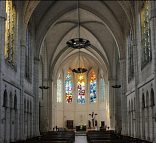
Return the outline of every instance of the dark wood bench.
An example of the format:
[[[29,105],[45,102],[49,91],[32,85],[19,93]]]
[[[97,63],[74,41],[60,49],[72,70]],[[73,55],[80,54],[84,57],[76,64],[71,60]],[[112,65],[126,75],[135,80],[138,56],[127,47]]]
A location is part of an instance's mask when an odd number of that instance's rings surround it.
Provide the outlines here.
[[[25,140],[26,141],[19,141],[13,143],[74,143],[75,141],[75,132],[73,131],[53,131],[45,133],[44,133],[40,136]]]

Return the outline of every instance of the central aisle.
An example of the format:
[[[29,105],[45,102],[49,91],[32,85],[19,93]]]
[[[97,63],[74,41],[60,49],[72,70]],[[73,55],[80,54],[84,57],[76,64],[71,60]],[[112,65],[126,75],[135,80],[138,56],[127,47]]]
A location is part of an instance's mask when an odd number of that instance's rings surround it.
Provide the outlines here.
[[[75,136],[75,143],[87,143],[87,139],[86,136]]]

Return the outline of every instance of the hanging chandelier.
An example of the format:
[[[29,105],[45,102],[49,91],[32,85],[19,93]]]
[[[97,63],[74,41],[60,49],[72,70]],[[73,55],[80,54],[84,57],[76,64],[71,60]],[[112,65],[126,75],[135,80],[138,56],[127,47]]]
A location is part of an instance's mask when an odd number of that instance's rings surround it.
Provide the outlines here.
[[[69,47],[77,49],[86,48],[89,46],[90,46],[90,41],[82,38],[76,38],[72,39],[66,42],[66,43],[68,46]]]
[[[80,19],[79,4],[79,0],[77,2],[77,12],[78,26],[78,38],[74,38],[69,40],[69,41],[66,42],[67,46],[75,49],[79,49],[79,67],[77,68],[72,69],[72,72],[77,73],[83,73],[87,71],[87,70],[86,68],[82,68],[80,65],[80,49],[82,48],[86,48],[90,46],[90,41],[86,39],[82,38],[80,38]]]

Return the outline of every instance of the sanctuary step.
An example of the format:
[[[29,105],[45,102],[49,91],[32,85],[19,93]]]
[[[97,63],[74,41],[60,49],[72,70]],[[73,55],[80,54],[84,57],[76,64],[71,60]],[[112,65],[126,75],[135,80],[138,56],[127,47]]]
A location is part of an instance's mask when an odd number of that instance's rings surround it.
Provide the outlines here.
[[[87,143],[87,139],[86,136],[75,136],[75,143]]]
[[[86,136],[86,131],[76,131],[75,134],[75,136]]]

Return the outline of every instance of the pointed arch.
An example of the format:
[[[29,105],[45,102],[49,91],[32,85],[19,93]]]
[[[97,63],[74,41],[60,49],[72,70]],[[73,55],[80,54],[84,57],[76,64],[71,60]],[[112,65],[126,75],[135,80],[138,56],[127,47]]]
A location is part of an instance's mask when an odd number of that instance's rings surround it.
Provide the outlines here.
[[[136,109],[136,100],[134,96],[134,112]]]
[[[150,98],[151,102],[150,100],[151,106],[151,107],[155,106],[154,91],[152,87],[151,92]]]
[[[145,105],[148,109],[149,105],[149,94],[147,90],[146,95],[146,103],[145,104],[147,105]]]
[[[17,96],[15,91],[14,100],[14,109],[17,110]]]
[[[8,102],[7,91],[5,88],[3,96],[3,107],[7,107]]]
[[[142,97],[142,109],[146,108],[145,107],[145,97],[143,92]]]
[[[29,113],[29,100],[27,100],[27,113]]]
[[[30,112],[32,115],[32,101],[30,101]]]
[[[10,106],[9,104],[10,108],[13,108],[13,96],[11,91],[9,96],[10,102]]]
[[[131,110],[131,104],[129,99],[129,114]]]
[[[24,99],[24,112],[26,112],[26,99]]]

